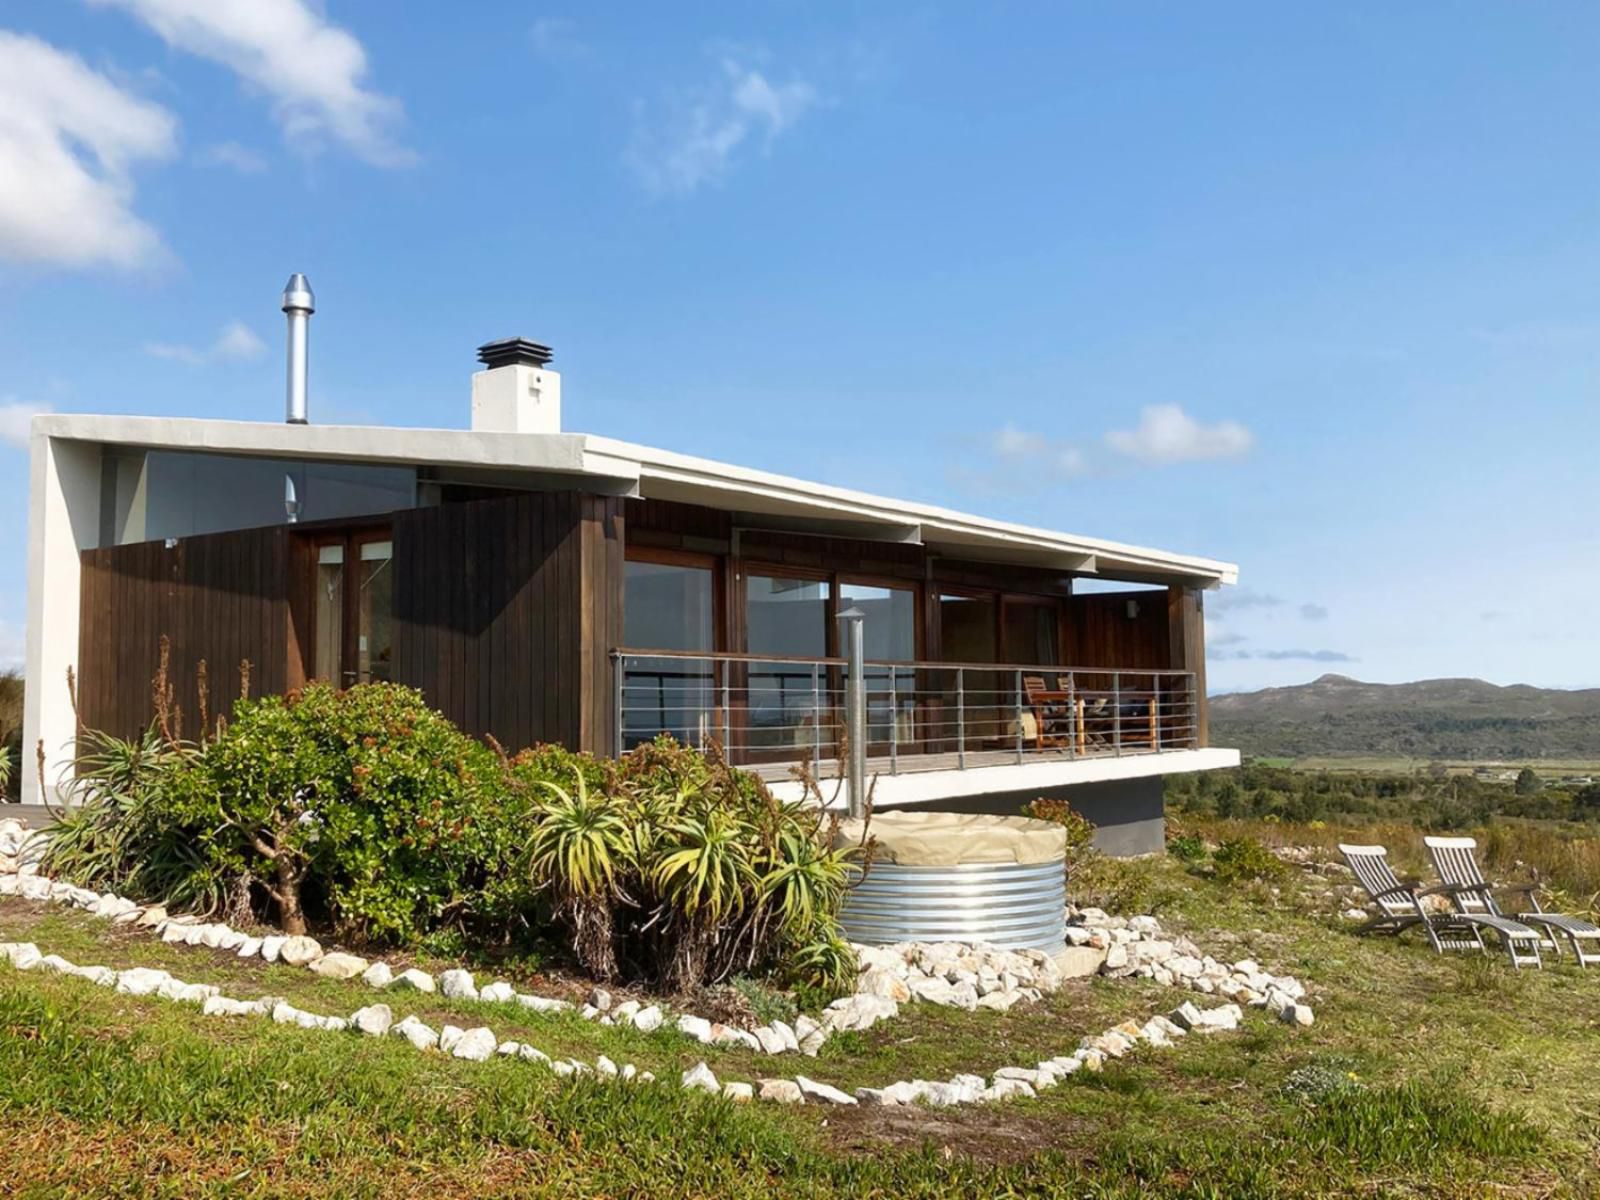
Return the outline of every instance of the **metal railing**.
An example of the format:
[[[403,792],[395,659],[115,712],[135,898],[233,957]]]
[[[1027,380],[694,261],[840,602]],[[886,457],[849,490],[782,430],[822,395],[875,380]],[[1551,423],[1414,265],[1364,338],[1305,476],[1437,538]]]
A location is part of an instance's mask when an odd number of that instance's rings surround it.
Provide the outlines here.
[[[1197,748],[1198,706],[1193,672],[1099,667],[867,660],[862,664],[865,750],[873,774],[974,767],[1044,758],[1118,756]],[[828,774],[847,746],[847,660],[621,648],[613,652],[615,745],[622,752],[665,732],[692,746],[718,742],[736,764],[784,768],[806,759],[819,776]]]

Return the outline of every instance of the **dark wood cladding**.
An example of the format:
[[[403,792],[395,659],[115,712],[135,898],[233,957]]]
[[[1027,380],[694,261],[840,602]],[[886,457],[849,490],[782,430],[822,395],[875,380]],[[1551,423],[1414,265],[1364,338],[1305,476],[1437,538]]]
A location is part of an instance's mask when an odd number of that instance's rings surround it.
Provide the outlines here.
[[[1170,661],[1167,593],[1157,590],[1079,594],[1069,599],[1064,627],[1063,658],[1067,664],[1091,667],[1112,666],[1124,669],[1168,670],[1174,665]],[[1137,606],[1137,616],[1129,616],[1129,602]]]
[[[207,662],[211,713],[226,713],[239,692],[239,663],[250,661],[252,694],[281,691],[294,684],[287,666],[298,644],[289,595],[291,544],[286,528],[268,528],[185,538],[172,546],[155,542],[92,549],[82,553],[78,696],[80,717],[86,726],[129,738],[142,732],[154,718],[152,682],[159,663],[159,642],[164,634],[170,642],[169,678],[188,736],[198,731],[198,663]]]
[[[1196,716],[1196,746],[1209,747],[1209,728],[1206,683],[1206,660],[1204,638],[1204,594],[1199,588],[1174,586],[1168,589],[1166,617],[1169,629],[1170,666],[1174,669],[1192,672],[1195,677],[1195,694],[1198,698]]]
[[[619,499],[574,492],[518,493],[495,499],[403,511],[394,515],[395,679],[421,689],[432,704],[470,733],[491,735],[511,750],[547,741],[606,753],[611,750],[611,647],[620,642],[623,515]]]

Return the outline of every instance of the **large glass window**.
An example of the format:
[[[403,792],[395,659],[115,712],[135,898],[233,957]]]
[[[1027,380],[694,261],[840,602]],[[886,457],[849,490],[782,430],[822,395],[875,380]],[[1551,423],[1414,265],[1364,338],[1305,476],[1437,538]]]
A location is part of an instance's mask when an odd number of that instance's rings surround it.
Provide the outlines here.
[[[782,658],[819,658],[827,655],[830,588],[828,581],[770,575],[752,575],[747,578],[746,601],[747,649],[752,655],[773,655]],[[751,748],[808,748],[822,733],[818,725],[825,720],[825,703],[818,703],[818,692],[827,687],[827,677],[806,664],[777,661],[754,662],[747,666],[747,739]]]
[[[953,662],[988,663],[996,661],[997,613],[995,601],[992,597],[942,593],[939,598],[941,659]]]
[[[715,649],[715,573],[711,566],[629,560],[625,565],[624,647],[642,650],[710,651]],[[630,748],[665,732],[690,745],[703,745],[709,736],[720,733],[715,667],[709,659],[628,655],[624,661],[623,696],[623,748]]]
[[[313,672],[315,678],[325,680],[337,687],[343,687],[344,573],[345,551],[344,543],[318,546],[315,587],[314,641],[315,645]]]
[[[855,608],[865,613],[863,629],[864,654],[869,663],[906,662],[916,659],[916,593],[914,589],[877,586],[841,581],[839,591],[839,611]],[[915,673],[909,669],[894,671],[883,665],[870,665],[866,671],[868,741],[879,744],[895,740],[905,746],[915,738]]]
[[[1006,661],[1020,665],[1053,666],[1058,662],[1059,630],[1059,608],[1053,601],[1038,601],[1007,598],[1004,608],[1004,630]]]
[[[393,598],[392,541],[365,541],[359,545],[358,573],[357,682],[393,681],[393,643],[392,628]]]

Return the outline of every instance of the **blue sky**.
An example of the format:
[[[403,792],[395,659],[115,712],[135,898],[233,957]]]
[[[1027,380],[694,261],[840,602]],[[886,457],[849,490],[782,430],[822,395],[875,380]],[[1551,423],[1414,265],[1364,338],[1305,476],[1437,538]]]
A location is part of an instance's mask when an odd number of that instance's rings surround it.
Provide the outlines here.
[[[7,0],[0,21],[0,497],[15,519],[0,524],[0,660],[20,658],[25,600],[26,414],[37,409],[277,418],[282,410],[280,287],[290,270],[308,272],[320,298],[313,336],[313,420],[463,426],[476,344],[517,333],[555,346],[567,426],[1069,530],[1239,561],[1243,585],[1210,601],[1214,687],[1299,682],[1329,669],[1380,681],[1455,674],[1559,686],[1600,686],[1600,475],[1600,154],[1599,8],[1591,4],[812,5],[754,1],[686,6],[405,5],[349,0]]]

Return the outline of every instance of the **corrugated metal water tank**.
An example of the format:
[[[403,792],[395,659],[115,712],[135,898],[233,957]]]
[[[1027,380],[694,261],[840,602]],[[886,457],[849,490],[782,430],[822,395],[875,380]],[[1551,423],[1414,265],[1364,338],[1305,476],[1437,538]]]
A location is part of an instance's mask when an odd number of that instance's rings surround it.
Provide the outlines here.
[[[853,942],[879,945],[900,942],[982,942],[1013,949],[1029,948],[1054,953],[1065,946],[1065,831],[1050,823],[1023,818],[964,814],[895,812],[874,816],[868,831],[878,842],[869,872],[850,892],[841,914],[844,933]],[[845,822],[840,839],[860,841],[861,823]]]

